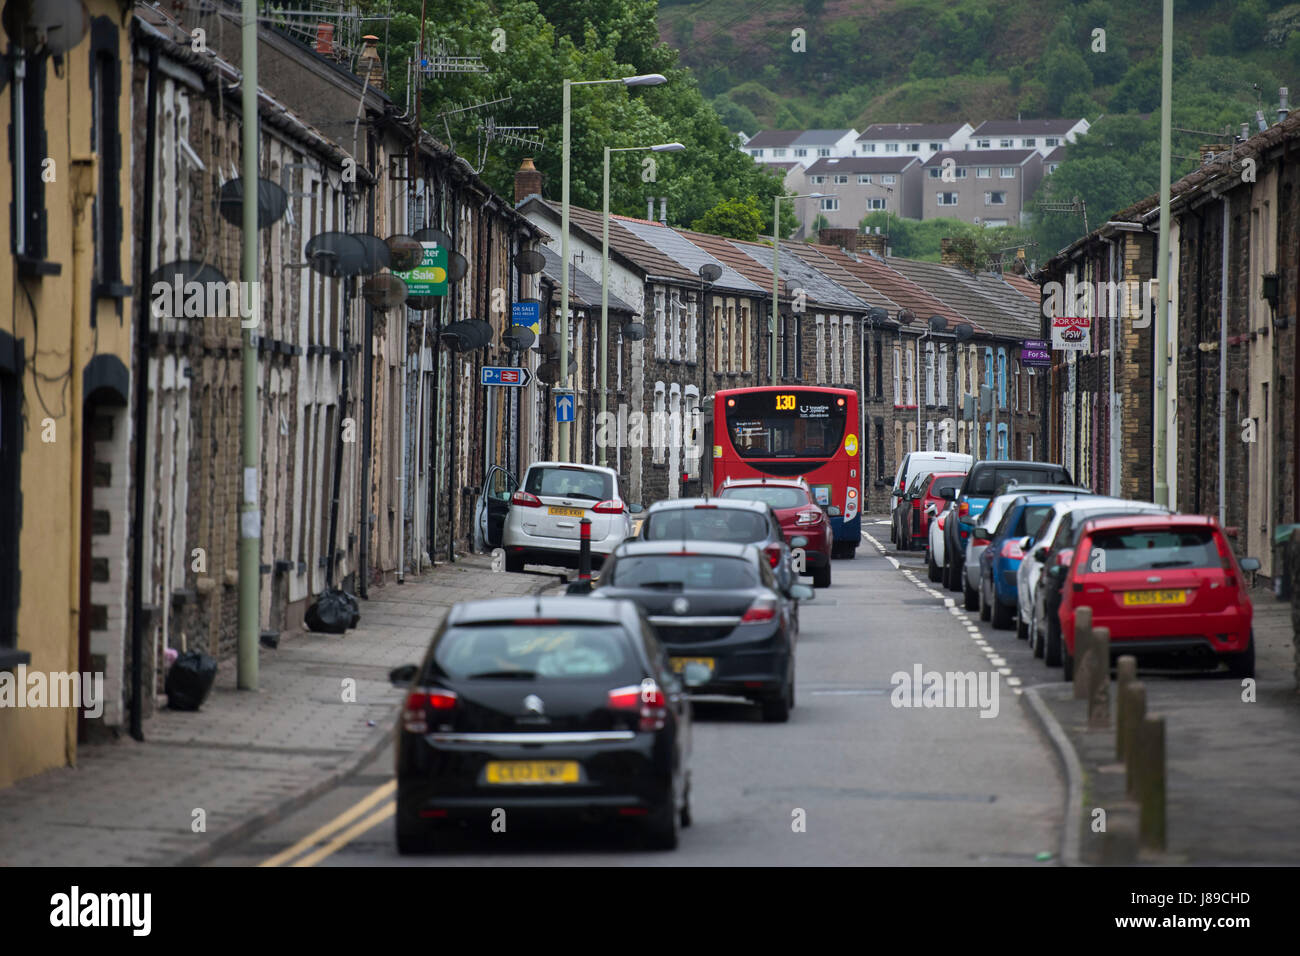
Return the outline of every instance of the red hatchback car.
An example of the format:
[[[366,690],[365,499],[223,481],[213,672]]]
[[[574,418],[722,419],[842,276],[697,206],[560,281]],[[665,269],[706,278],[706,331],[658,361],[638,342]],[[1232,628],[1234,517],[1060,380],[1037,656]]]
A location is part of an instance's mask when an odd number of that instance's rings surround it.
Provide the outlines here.
[[[719,497],[761,501],[769,505],[777,517],[786,541],[794,548],[793,538],[802,537],[807,540],[803,546],[804,567],[801,573],[812,575],[814,587],[825,588],[831,586],[831,561],[833,533],[829,518],[815,500],[806,482],[801,479],[729,479],[725,480],[718,493]]]
[[[909,548],[922,550],[928,547],[929,523],[932,517],[943,511],[947,506],[948,501],[954,499],[966,476],[964,473],[932,473],[921,479],[918,489],[918,496],[911,501],[912,509],[909,526]]]
[[[1062,591],[1059,617],[1064,647],[1065,678],[1072,680],[1075,642],[1074,610],[1085,605],[1093,610],[1093,627],[1109,627],[1113,654],[1168,655],[1224,661],[1234,677],[1254,677],[1255,655],[1252,627],[1253,609],[1244,572],[1259,569],[1255,558],[1236,559],[1216,519],[1197,515],[1143,515],[1093,519],[1083,526]]]

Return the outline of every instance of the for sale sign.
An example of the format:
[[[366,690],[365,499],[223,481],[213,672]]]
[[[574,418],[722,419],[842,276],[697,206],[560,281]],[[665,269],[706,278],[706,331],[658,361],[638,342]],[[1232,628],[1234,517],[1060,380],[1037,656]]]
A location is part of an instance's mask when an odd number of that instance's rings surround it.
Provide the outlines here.
[[[1091,318],[1087,316],[1053,316],[1052,321],[1052,346],[1053,350],[1072,351],[1086,351],[1090,349],[1090,336]]]

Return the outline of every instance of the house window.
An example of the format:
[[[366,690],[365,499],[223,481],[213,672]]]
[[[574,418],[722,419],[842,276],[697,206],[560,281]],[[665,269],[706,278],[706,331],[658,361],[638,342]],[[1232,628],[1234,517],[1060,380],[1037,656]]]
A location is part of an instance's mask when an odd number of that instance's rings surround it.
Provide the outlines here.
[[[991,178],[991,167],[977,167],[976,176],[980,179],[986,179]]]
[[[942,175],[942,170],[940,166],[936,166],[929,168],[928,173],[929,178],[934,179],[940,179]]]
[[[748,307],[741,307],[739,311],[739,320],[740,328],[735,337],[740,350],[739,365],[736,370],[743,371],[749,371],[750,367],[752,346],[751,341],[751,330],[750,311]],[[734,318],[737,313],[734,307],[732,313]]]
[[[896,176],[892,174],[888,174],[881,177],[881,185],[894,185],[896,182]]]
[[[885,452],[883,423],[877,419],[875,426],[875,439],[876,465],[877,481],[885,481]]]
[[[1006,191],[986,191],[984,194],[984,201],[985,205],[1006,205]]]
[[[781,158],[785,156],[786,152],[786,148],[773,148],[773,158]]]
[[[920,143],[909,143],[907,152],[912,153],[920,153]]]
[[[1060,142],[1059,138],[1055,137],[1047,137],[1045,140],[1045,146],[1050,147],[1054,147],[1059,146]]]
[[[885,152],[890,153],[897,153],[900,151],[900,147],[898,143],[887,143],[885,147]]]
[[[44,161],[48,154],[44,111],[47,57],[18,57],[13,60],[13,80],[11,87],[10,153],[12,176],[12,199],[10,210],[11,247],[16,256],[26,260],[43,261],[47,252],[47,213],[45,207],[45,184],[42,177]]]
[[[848,184],[849,180],[849,175],[836,175],[834,178],[834,183],[838,185]]]
[[[943,148],[943,143],[932,142],[928,144],[930,151],[941,151]]]
[[[858,184],[872,184],[872,176],[869,174],[860,174],[858,177]]]
[[[1021,406],[1021,368],[1018,362],[1014,365],[1013,406],[1013,411],[1019,411]]]
[[[1007,425],[1004,423],[999,423],[998,427],[997,444],[997,455],[1000,460],[1008,460],[1008,436]]]
[[[864,146],[864,153],[876,153],[876,146],[873,142]]]
[[[796,148],[793,154],[797,157],[807,157],[807,148]]]
[[[697,342],[697,333],[698,319],[697,308],[698,304],[693,294],[688,304],[687,343],[687,361],[694,362],[698,361]]]
[[[928,171],[930,179],[942,179],[943,175],[943,167],[931,167]],[[963,179],[968,178],[968,169],[964,167],[956,167],[953,172],[954,179]]]
[[[1000,178],[1006,179],[1009,178],[1015,178],[1015,167],[1000,167]]]
[[[1048,174],[1054,173],[1057,169],[1059,167],[1059,163],[1052,163],[1047,165],[1047,170]]]
[[[809,181],[813,184],[817,185],[824,184],[826,177],[822,175],[809,176]]]
[[[841,334],[843,379],[844,383],[851,383],[853,378],[853,359],[855,343],[852,333],[852,318],[846,316],[841,319]]]
[[[946,347],[941,347],[938,356],[938,372],[937,376],[938,386],[938,405],[943,406],[948,406],[948,355]]]
[[[1036,147],[1036,138],[1022,138],[1022,147],[1029,148]]]
[[[991,148],[991,139],[976,139],[976,149],[987,149]]]
[[[903,404],[902,398],[901,375],[902,358],[900,345],[895,344],[894,350],[893,386],[894,404],[897,408]]]
[[[839,199],[835,197],[824,198],[819,201],[819,207],[821,211],[838,211],[839,207]]]
[[[750,151],[752,157],[759,158],[763,156],[763,149],[754,149]]]
[[[866,208],[868,211],[879,210],[883,210],[887,209],[886,200],[885,198],[871,198],[866,200]]]
[[[816,318],[815,340],[816,358],[815,362],[817,382],[826,382],[825,347],[826,342],[825,317],[819,314]]]
[[[105,18],[97,18],[92,29],[93,112],[92,146],[98,157],[98,194],[94,201],[95,241],[95,281],[97,294],[126,295],[128,290],[121,282],[121,246],[123,233],[120,185],[122,154],[119,126],[120,70],[118,55],[118,30]]]
[[[667,359],[667,335],[668,325],[665,313],[665,294],[663,289],[657,289],[654,294],[655,324],[656,337],[655,346],[655,359]]]
[[[715,304],[713,310],[713,336],[715,352],[713,361],[716,370],[722,371],[727,369],[725,358],[726,354],[724,339],[727,333],[723,310],[721,306]]]
[[[1034,452],[1034,440],[1032,434],[1026,434],[1025,438],[1026,460],[1031,461],[1035,461]]]
[[[926,438],[925,450],[930,451],[935,451],[935,426],[933,421],[926,422],[925,430]]]
[[[1034,368],[1028,368],[1026,386],[1026,411],[1029,415],[1033,413],[1034,375]]]
[[[1009,149],[1013,147],[1013,140],[1010,138],[1004,138],[1000,140],[1000,148],[1005,149]]]
[[[907,349],[906,360],[904,364],[905,390],[905,401],[908,406],[913,406],[917,404],[917,386],[915,370],[916,349],[910,345]]]
[[[997,360],[997,379],[998,399],[999,407],[1003,409],[1007,408],[1007,354],[1005,349],[999,349]]]
[[[883,343],[882,338],[878,332],[874,342],[874,365],[876,389],[874,395],[878,398],[883,398]]]
[[[936,363],[935,346],[933,342],[927,342],[925,349],[925,399],[927,406],[934,406],[936,402],[936,387],[935,383]]]
[[[941,192],[936,194],[937,205],[942,206],[954,206],[958,204],[958,193],[954,192]]]
[[[665,416],[665,386],[663,382],[656,382],[654,388],[654,418],[651,429],[652,455],[652,463],[661,464],[665,462],[666,441]]]

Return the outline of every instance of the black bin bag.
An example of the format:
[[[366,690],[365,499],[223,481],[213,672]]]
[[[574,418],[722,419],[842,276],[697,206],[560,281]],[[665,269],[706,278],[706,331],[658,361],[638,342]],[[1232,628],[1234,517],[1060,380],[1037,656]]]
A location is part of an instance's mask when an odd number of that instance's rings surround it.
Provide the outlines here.
[[[187,652],[179,655],[169,670],[164,684],[170,710],[197,711],[208,695],[213,685],[218,667],[216,660],[202,652]]]
[[[307,625],[313,632],[342,633],[348,629],[356,626],[360,617],[358,604],[356,598],[347,592],[337,588],[329,588],[308,608],[304,618]]]

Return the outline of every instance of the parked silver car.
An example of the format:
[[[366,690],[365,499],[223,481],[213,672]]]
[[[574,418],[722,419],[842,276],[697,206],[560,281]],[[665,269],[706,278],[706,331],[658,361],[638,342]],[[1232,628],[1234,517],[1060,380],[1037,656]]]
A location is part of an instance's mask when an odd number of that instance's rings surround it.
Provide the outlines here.
[[[569,567],[577,567],[582,518],[590,518],[592,568],[599,568],[606,556],[631,533],[630,511],[620,492],[617,473],[612,468],[561,462],[534,462],[526,471],[519,489],[511,496],[502,534],[506,571],[519,572],[529,563]]]

